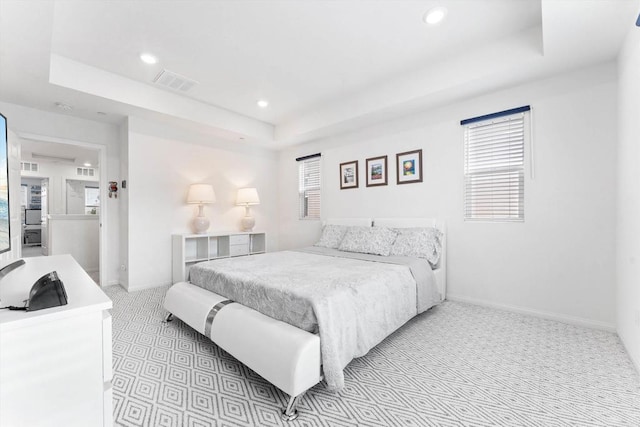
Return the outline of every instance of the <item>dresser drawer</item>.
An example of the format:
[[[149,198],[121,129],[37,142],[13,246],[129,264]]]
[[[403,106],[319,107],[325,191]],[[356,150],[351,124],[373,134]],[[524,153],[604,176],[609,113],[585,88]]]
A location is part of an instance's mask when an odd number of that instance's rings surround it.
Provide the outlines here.
[[[232,257],[237,256],[248,255],[249,253],[249,246],[248,241],[246,244],[234,245],[230,245],[230,256]]]
[[[229,237],[229,241],[230,245],[249,245],[250,238],[251,237],[247,234],[243,235],[230,235]]]

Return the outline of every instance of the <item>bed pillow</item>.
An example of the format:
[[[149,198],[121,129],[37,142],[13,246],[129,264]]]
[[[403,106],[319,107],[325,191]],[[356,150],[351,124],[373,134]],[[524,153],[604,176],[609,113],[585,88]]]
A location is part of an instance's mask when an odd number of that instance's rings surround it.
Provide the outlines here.
[[[348,228],[347,226],[337,225],[324,225],[320,239],[314,246],[336,249],[338,248]]]
[[[427,260],[433,268],[437,265],[441,255],[442,245],[442,234],[438,229],[429,227],[427,228],[413,228],[395,229],[398,235],[391,249],[390,255],[403,256],[409,256],[423,258]]]
[[[394,230],[384,227],[349,227],[338,249],[342,251],[363,253],[388,256],[398,233]]]

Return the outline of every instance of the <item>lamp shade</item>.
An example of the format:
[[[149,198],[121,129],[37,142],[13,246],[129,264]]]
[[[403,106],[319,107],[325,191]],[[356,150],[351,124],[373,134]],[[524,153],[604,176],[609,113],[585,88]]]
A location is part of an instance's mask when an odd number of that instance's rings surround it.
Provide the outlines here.
[[[240,188],[237,194],[236,205],[256,205],[260,204],[258,193],[256,188]]]
[[[207,204],[214,203],[216,200],[215,193],[212,186],[208,184],[192,184],[189,189],[187,199],[187,203],[194,204]]]

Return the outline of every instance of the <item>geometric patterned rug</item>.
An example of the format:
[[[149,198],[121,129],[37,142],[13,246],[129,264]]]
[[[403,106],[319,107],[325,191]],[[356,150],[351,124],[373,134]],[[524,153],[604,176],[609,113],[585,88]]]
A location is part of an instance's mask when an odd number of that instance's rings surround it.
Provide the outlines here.
[[[114,420],[117,426],[404,426],[549,426],[640,426],[640,379],[616,334],[463,303],[447,302],[414,318],[366,355],[351,362],[345,370],[345,387],[340,394],[328,393],[322,383],[309,390],[298,406],[301,415],[295,422],[282,422],[278,416],[287,396],[204,337],[177,319],[165,324],[162,303],[167,287],[128,293],[118,286],[103,288],[113,301]]]

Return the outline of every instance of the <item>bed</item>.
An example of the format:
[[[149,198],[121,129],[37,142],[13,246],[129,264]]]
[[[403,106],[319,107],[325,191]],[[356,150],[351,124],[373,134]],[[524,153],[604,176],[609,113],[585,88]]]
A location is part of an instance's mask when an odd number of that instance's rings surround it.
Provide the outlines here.
[[[282,412],[283,419],[290,420],[297,418],[297,403],[306,391],[324,379],[329,389],[338,390],[344,385],[342,370],[353,358],[362,356],[411,318],[442,301],[446,295],[446,238],[444,224],[428,218],[398,219],[328,219],[324,224],[326,232],[331,226],[346,233],[339,247],[316,246],[293,251],[275,252],[254,256],[211,261],[192,267],[189,282],[176,283],[167,291],[164,306],[169,313],[167,320],[175,315],[290,396],[287,406]],[[437,262],[432,265],[423,258],[352,251],[346,243],[359,244],[357,235],[401,241],[397,236],[418,227],[430,227],[440,231],[439,241],[442,246]],[[319,245],[328,234],[324,232]]]

